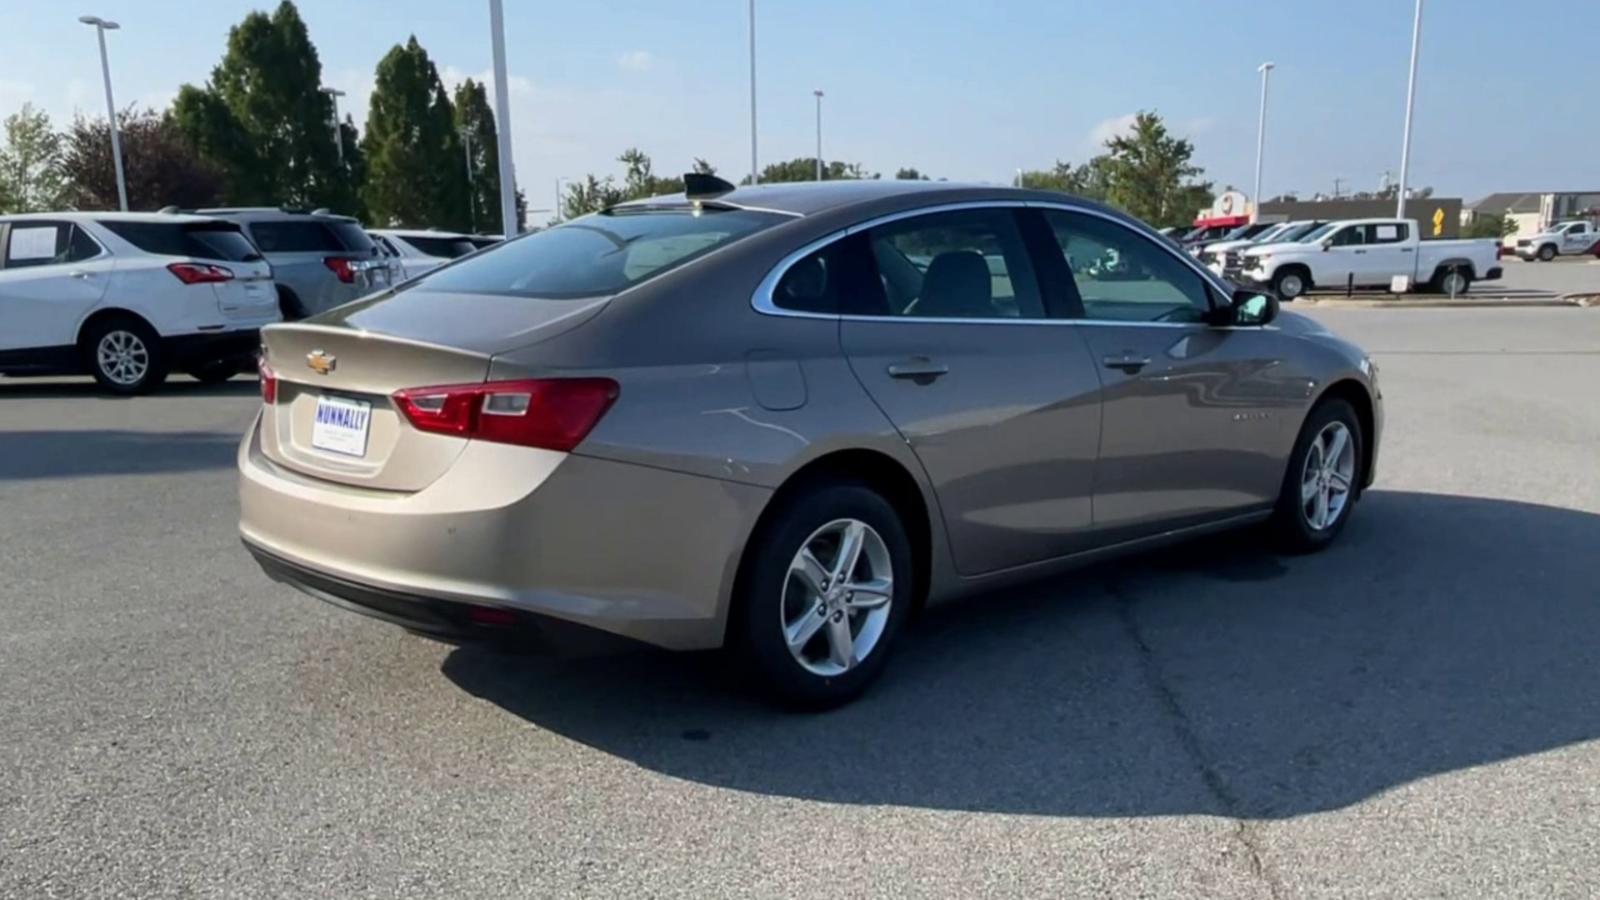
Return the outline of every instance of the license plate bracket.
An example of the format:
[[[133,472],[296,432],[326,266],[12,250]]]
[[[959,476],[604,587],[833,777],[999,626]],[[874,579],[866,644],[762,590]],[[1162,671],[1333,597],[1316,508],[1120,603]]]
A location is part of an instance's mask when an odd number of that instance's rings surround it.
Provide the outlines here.
[[[371,402],[330,395],[320,395],[317,399],[312,428],[311,443],[315,449],[352,457],[365,457],[371,421]]]

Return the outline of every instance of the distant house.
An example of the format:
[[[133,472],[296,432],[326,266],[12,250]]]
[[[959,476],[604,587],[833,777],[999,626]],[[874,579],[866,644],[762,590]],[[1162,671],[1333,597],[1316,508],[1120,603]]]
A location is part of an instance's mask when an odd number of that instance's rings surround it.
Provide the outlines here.
[[[1515,235],[1527,236],[1540,233],[1557,221],[1596,214],[1600,209],[1600,191],[1576,192],[1510,192],[1494,193],[1463,208],[1461,215],[1463,227],[1472,223],[1477,217],[1507,215],[1517,224]]]

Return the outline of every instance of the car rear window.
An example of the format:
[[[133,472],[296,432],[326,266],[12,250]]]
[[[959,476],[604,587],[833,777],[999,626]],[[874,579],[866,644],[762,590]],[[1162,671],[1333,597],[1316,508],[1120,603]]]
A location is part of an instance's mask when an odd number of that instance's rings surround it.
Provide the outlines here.
[[[432,256],[453,259],[473,252],[477,249],[471,240],[465,238],[406,236],[401,239],[415,247],[423,253]]]
[[[335,221],[326,223],[326,227],[331,230],[344,250],[372,255],[376,246],[370,237],[358,223],[351,221]]]
[[[185,257],[240,262],[260,259],[260,254],[237,226],[230,223],[179,223],[100,221],[103,227],[142,250],[156,255]]]
[[[339,252],[345,249],[334,234],[319,221],[266,221],[252,223],[249,227],[256,244],[266,253],[317,252]]]
[[[501,244],[479,255],[422,277],[417,283],[430,290],[501,294],[554,299],[576,299],[614,294],[687,263],[715,249],[786,220],[781,214],[735,209],[654,208],[622,209],[594,214]]]

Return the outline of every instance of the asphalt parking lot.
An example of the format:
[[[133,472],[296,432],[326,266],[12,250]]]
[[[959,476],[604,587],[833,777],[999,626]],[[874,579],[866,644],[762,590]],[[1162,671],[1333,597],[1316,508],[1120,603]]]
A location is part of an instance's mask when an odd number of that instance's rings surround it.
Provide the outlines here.
[[[726,689],[713,658],[644,653],[598,659],[551,659],[443,646],[334,609],[266,581],[236,542],[233,449],[257,404],[253,382],[208,388],[182,381],[156,397],[102,398],[87,381],[0,382],[0,897],[787,896],[1582,897],[1595,891],[1600,829],[1600,309],[1385,310],[1318,308],[1311,313],[1366,345],[1378,362],[1389,415],[1378,478],[1336,548],[1312,558],[1278,558],[1241,533],[930,613],[911,633],[882,686],[857,705],[823,716],[782,715]]]

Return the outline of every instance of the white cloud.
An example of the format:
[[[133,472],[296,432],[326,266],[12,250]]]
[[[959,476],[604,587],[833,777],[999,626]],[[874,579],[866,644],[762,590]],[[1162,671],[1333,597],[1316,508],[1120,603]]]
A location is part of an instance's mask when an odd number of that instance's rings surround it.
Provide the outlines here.
[[[1137,117],[1137,113],[1130,113],[1125,115],[1107,119],[1096,124],[1089,132],[1088,139],[1096,150],[1101,149],[1106,142],[1116,137],[1124,136],[1130,133]]]
[[[623,70],[642,72],[650,70],[654,64],[654,57],[649,51],[641,50],[634,50],[622,54],[618,59],[618,64]]]
[[[1182,136],[1192,137],[1210,132],[1216,127],[1217,121],[1215,117],[1209,116],[1197,116],[1178,123],[1177,130]]]

